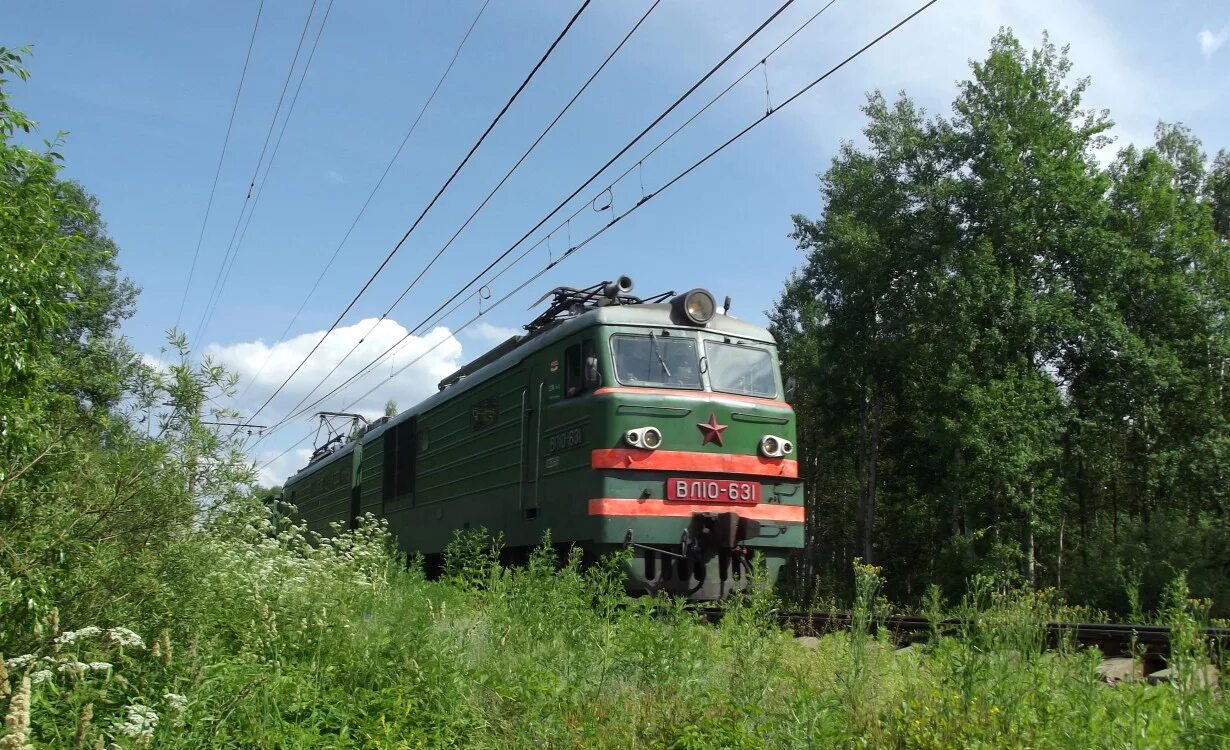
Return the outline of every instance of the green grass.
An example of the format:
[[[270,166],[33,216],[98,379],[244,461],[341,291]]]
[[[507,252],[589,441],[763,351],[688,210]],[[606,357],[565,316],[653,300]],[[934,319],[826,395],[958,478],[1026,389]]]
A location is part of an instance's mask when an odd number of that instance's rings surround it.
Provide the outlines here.
[[[432,583],[394,558],[378,524],[312,548],[299,528],[270,537],[268,524],[253,515],[229,519],[196,540],[183,565],[197,574],[186,578],[166,632],[141,632],[143,644],[121,645],[111,623],[45,623],[29,665],[10,660],[2,705],[9,718],[0,747],[82,747],[422,748],[744,748],[843,747],[906,748],[1153,748],[1230,747],[1230,710],[1219,693],[1194,685],[1100,684],[1095,655],[1075,649],[1041,651],[1039,629],[1057,605],[1046,595],[974,592],[958,612],[979,615],[966,632],[902,652],[868,634],[868,621],[884,611],[875,568],[858,567],[857,628],[805,646],[773,625],[773,598],[764,592],[732,603],[719,626],[703,624],[674,601],[624,597],[615,561],[581,572],[575,559],[560,567],[546,547],[524,569],[503,569],[489,549],[471,537],[455,544],[446,579]],[[1198,619],[1178,588],[1169,618],[1194,633]],[[1192,646],[1178,662],[1193,670],[1203,657]],[[103,629],[67,638],[65,633],[91,625]],[[28,719],[24,712],[23,680],[30,680]]]

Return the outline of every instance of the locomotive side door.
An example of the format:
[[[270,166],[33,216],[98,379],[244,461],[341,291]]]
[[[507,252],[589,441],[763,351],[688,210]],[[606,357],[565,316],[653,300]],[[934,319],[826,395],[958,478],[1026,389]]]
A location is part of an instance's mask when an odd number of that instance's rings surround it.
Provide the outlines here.
[[[521,473],[522,477],[519,507],[521,518],[527,519],[537,518],[539,499],[544,378],[538,367],[530,366],[526,385],[522,392],[522,456]]]

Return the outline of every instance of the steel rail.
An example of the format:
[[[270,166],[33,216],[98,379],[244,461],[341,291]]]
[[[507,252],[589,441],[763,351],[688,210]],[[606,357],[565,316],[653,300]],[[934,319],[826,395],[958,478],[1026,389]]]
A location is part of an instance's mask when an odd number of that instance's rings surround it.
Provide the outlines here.
[[[1166,655],[1170,652],[1171,630],[1168,626],[1124,623],[1074,623],[1049,621],[1037,624],[1043,631],[1046,648],[1057,648],[1062,644],[1096,647],[1107,656],[1132,655]],[[921,642],[932,634],[955,636],[996,627],[987,621],[952,618],[936,621],[921,616],[892,615],[882,618],[873,618],[867,622],[868,633],[888,632],[899,643]],[[822,612],[778,611],[773,616],[781,626],[801,636],[814,636],[851,630],[855,622],[854,616],[846,612]],[[1230,652],[1230,628],[1203,628],[1199,632],[1205,646]],[[725,611],[715,606],[693,610],[708,622],[718,622]]]

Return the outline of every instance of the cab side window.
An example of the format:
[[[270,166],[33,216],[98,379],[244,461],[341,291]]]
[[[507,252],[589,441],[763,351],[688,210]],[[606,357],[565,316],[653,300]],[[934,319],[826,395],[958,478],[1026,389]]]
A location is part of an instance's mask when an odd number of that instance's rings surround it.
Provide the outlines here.
[[[582,344],[581,357],[582,377],[585,390],[595,389],[601,386],[601,372],[599,368],[596,346],[592,340],[585,340]]]
[[[580,394],[585,390],[583,378],[582,355],[580,343],[567,347],[565,354],[565,395],[569,397]]]
[[[596,346],[592,340],[587,339],[579,343],[568,347],[565,352],[565,395],[569,397],[581,394],[601,386],[601,378],[598,363]]]

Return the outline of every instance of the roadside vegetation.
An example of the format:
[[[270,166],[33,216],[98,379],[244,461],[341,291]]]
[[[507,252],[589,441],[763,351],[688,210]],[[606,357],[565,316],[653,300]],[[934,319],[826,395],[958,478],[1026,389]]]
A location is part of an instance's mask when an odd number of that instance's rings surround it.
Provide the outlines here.
[[[587,569],[556,556],[548,540],[525,568],[500,567],[497,541],[472,533],[453,541],[441,581],[426,581],[417,562],[400,559],[379,520],[326,540],[313,536],[260,490],[236,434],[210,423],[239,417],[220,408],[236,382],[172,330],[159,357],[142,357],[118,333],[136,298],[90,193],[61,175],[60,136],[38,146],[36,125],[10,104],[11,85],[26,78],[22,53],[0,48],[0,716],[0,748],[627,747],[1125,748],[1230,747],[1230,707],[1199,674],[1214,659],[1196,633],[1224,603],[1226,553],[1225,481],[1226,231],[1230,161],[1220,156],[1209,171],[1191,134],[1172,126],[1157,149],[1129,152],[1105,173],[1088,156],[1101,120],[1086,121],[1079,139],[973,151],[960,128],[946,129],[872,98],[870,141],[884,153],[866,162],[850,146],[826,179],[830,211],[857,210],[859,191],[843,193],[846,177],[872,180],[881,199],[897,199],[900,174],[934,178],[931,146],[962,147],[945,155],[1030,166],[1038,154],[1071,154],[1028,178],[1066,174],[1065,206],[1110,194],[1143,224],[1121,225],[1100,208],[1098,232],[1066,234],[1063,268],[1079,268],[1090,246],[1108,263],[1096,299],[1046,296],[1069,282],[1058,277],[1021,287],[1028,270],[999,267],[993,237],[954,243],[969,252],[955,277],[929,266],[911,279],[969,279],[978,295],[948,299],[914,323],[895,316],[911,306],[842,307],[864,298],[813,285],[853,268],[868,272],[867,289],[901,288],[871,257],[895,262],[969,227],[937,210],[977,198],[949,179],[884,209],[874,233],[861,215],[799,223],[800,243],[815,251],[778,312],[786,363],[799,377],[814,523],[798,586],[782,595],[854,611],[854,631],[801,641],[776,627],[777,594],[763,589],[728,603],[721,624],[710,626],[673,600],[625,597],[617,558]],[[1041,649],[1047,619],[1130,616],[1171,625],[1177,635],[1175,681],[1102,684],[1095,654],[1074,648]],[[1005,34],[962,95],[977,104],[983,90],[1046,102],[1071,125],[1076,104],[1055,94],[1067,65],[1053,48],[1029,56]],[[894,606],[969,625],[902,652],[870,631]],[[1109,329],[1119,337],[1083,357],[1081,374],[1056,391],[1074,341]],[[1128,232],[1186,243],[1116,263]],[[1101,313],[1071,339],[1030,339],[1022,330],[1065,331],[1085,302]],[[966,114],[980,128],[1002,135],[1021,108]],[[1021,185],[1007,178],[977,217],[1003,216]],[[914,206],[934,230],[921,245],[897,242],[919,228],[900,206]],[[1125,298],[1149,294],[1137,319],[1116,317]],[[1024,258],[1047,257],[1053,238],[1033,237]],[[966,333],[982,344],[938,367]],[[962,176],[966,162],[944,161]],[[1038,357],[1022,357],[1026,338]]]
[[[219,516],[192,542],[173,616],[142,633],[102,620],[65,624],[52,610],[40,620],[39,636],[23,638],[22,653],[8,657],[8,746],[161,748],[562,747],[740,748],[861,746],[874,747],[1188,748],[1228,746],[1230,712],[1219,694],[1195,676],[1209,657],[1192,638],[1177,661],[1181,677],[1171,685],[1103,684],[1096,670],[1099,656],[1079,650],[1041,651],[1044,623],[1065,613],[1046,593],[998,593],[981,581],[953,613],[970,619],[965,632],[897,653],[895,644],[869,636],[866,625],[885,612],[876,568],[857,568],[856,629],[805,643],[780,630],[771,616],[775,601],[764,591],[728,604],[720,625],[708,625],[673,601],[624,597],[615,559],[584,572],[545,544],[523,568],[503,569],[491,540],[473,534],[453,542],[444,580],[431,583],[395,555],[379,522],[316,544],[302,527],[272,520],[267,506],[248,501]],[[1192,634],[1198,621],[1179,581],[1161,618]]]

